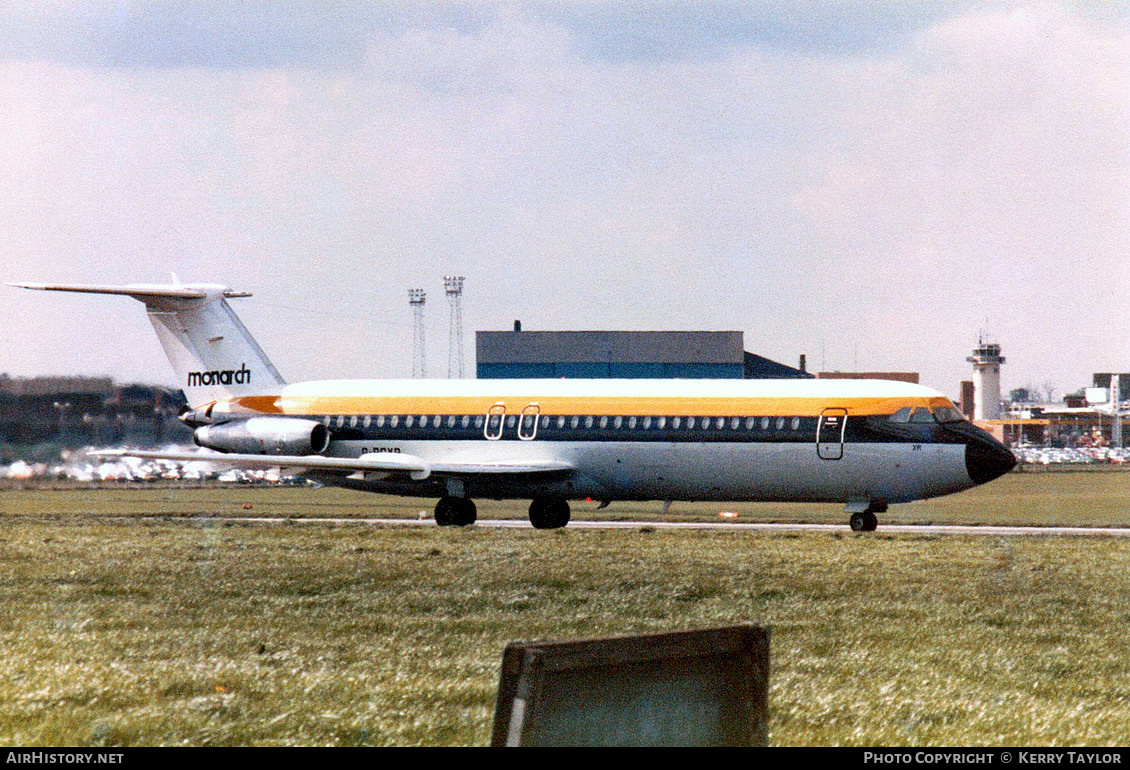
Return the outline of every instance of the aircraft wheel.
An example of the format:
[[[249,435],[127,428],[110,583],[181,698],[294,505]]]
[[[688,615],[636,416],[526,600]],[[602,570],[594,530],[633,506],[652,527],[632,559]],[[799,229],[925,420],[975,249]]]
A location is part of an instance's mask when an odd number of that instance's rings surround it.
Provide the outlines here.
[[[475,523],[477,519],[477,508],[471,499],[446,496],[437,501],[434,517],[438,526],[468,526]]]
[[[877,518],[874,513],[869,511],[852,513],[849,520],[849,524],[852,531],[861,532],[866,532],[875,531],[877,527]]]
[[[461,527],[474,524],[477,519],[477,509],[475,504],[471,499],[463,498],[455,498],[456,503],[454,516],[453,525]]]
[[[443,497],[436,504],[434,515],[437,526],[453,526],[455,523],[455,516],[456,498],[448,497]]]
[[[570,507],[566,500],[558,498],[535,498],[531,503],[529,511],[529,518],[533,528],[544,529],[552,529],[561,528],[567,525],[570,519]]]

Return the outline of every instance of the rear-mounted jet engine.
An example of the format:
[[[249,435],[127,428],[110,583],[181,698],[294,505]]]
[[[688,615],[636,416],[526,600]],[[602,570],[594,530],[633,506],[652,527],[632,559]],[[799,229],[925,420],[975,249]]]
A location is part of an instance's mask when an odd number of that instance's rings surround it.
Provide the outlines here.
[[[194,432],[194,440],[198,445],[223,452],[296,456],[320,454],[327,449],[330,439],[329,432],[323,424],[314,421],[281,417],[253,417],[199,427]]]

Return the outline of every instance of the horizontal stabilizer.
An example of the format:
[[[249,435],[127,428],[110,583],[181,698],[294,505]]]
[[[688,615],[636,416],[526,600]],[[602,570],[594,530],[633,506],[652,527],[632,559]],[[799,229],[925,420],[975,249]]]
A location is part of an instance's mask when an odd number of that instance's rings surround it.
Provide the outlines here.
[[[165,284],[99,285],[89,284],[53,284],[8,282],[8,286],[35,290],[131,296],[143,301],[147,298],[164,298],[203,299],[209,296],[209,288],[226,297],[249,297],[252,293],[236,291],[226,287]]]

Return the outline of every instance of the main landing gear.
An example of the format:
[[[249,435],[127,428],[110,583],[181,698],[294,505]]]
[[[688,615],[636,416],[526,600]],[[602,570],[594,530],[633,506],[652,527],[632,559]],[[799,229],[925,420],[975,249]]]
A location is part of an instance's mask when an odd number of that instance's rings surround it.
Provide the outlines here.
[[[539,529],[553,529],[565,527],[570,520],[570,507],[567,501],[561,498],[547,497],[539,497],[532,501],[529,510],[529,518],[533,527]],[[477,511],[474,502],[467,498],[448,495],[441,498],[436,504],[434,517],[438,526],[455,526],[462,527],[474,524],[477,518]]]
[[[435,508],[435,521],[440,526],[468,526],[475,523],[477,516],[477,510],[474,502],[468,498],[449,496],[444,496],[438,501]]]
[[[850,514],[849,525],[852,531],[859,532],[868,532],[875,531],[877,527],[877,513],[887,512],[888,507],[887,503],[880,501],[870,501],[861,510],[858,506],[849,503],[848,510]]]
[[[570,519],[570,508],[568,502],[562,498],[540,497],[532,500],[529,510],[529,518],[533,528],[544,529],[553,529],[565,527]]]

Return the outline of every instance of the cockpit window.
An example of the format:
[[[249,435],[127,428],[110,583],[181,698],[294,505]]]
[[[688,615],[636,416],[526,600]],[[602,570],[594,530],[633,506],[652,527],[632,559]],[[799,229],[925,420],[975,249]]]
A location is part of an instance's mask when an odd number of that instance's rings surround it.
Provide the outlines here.
[[[917,407],[912,413],[909,420],[912,423],[931,423],[935,422],[934,416],[931,414],[930,410],[924,407]]]
[[[887,421],[897,423],[904,423],[908,422],[912,411],[911,407],[903,407],[893,414],[886,417]]]
[[[934,415],[938,422],[943,423],[947,423],[960,422],[964,421],[964,417],[956,408],[948,407],[935,408]]]

